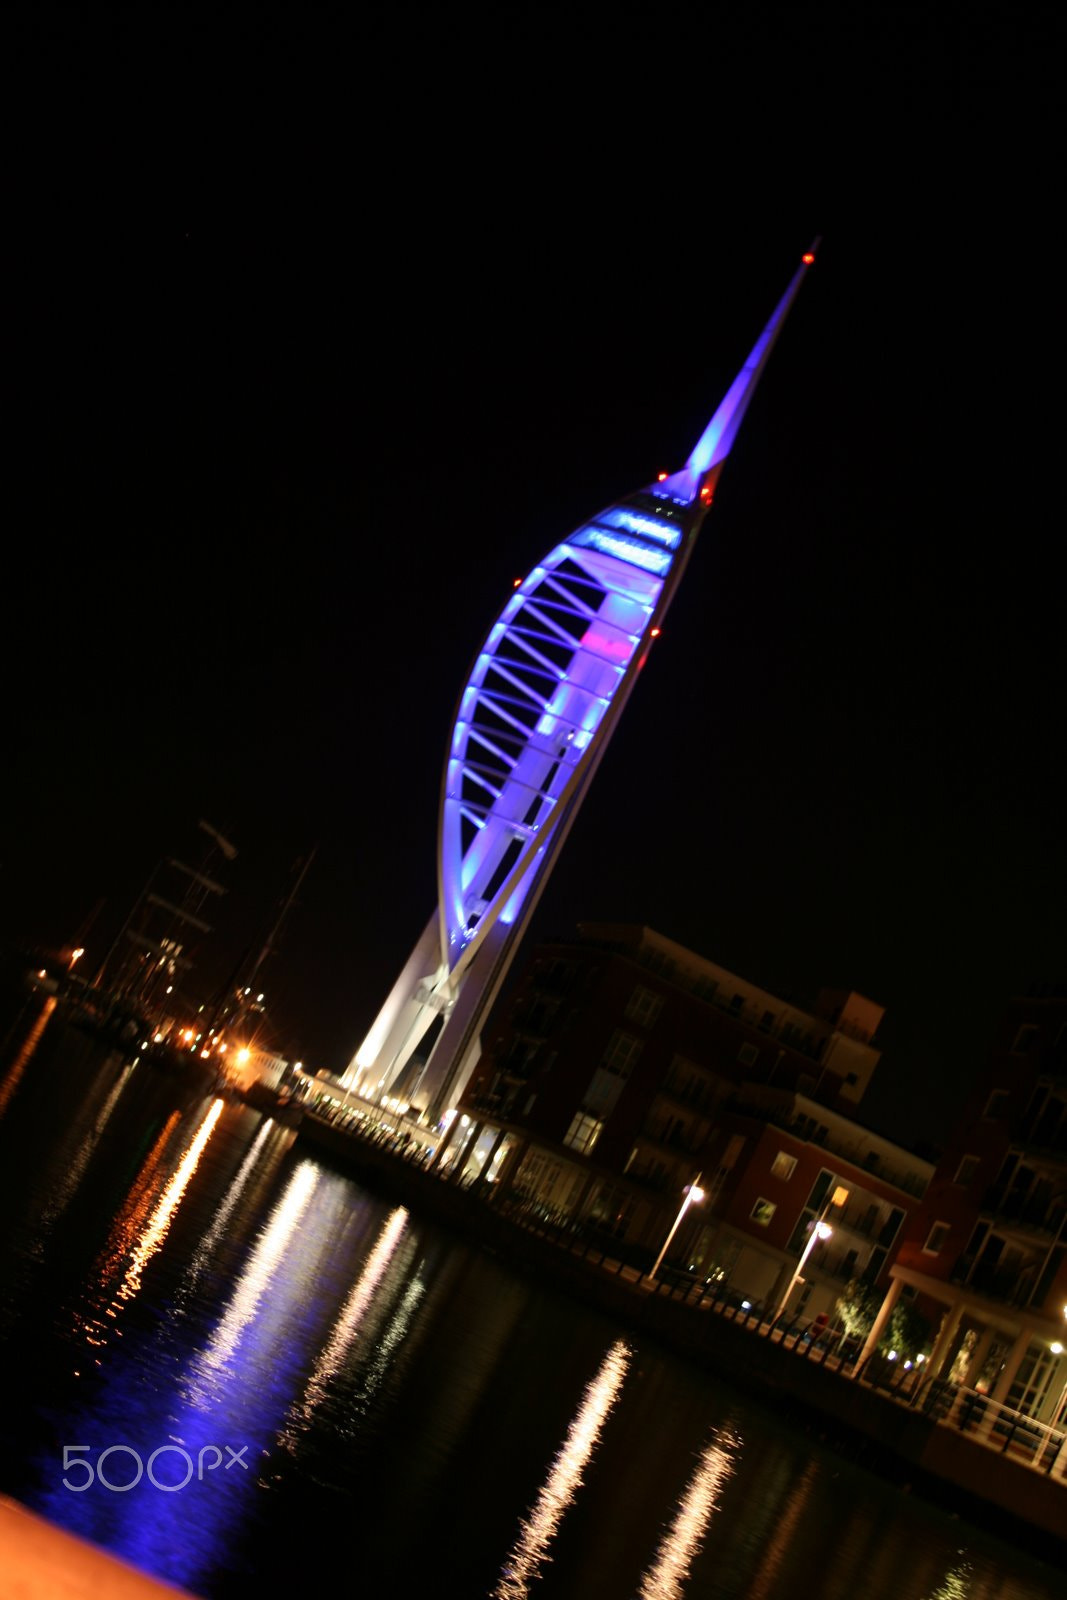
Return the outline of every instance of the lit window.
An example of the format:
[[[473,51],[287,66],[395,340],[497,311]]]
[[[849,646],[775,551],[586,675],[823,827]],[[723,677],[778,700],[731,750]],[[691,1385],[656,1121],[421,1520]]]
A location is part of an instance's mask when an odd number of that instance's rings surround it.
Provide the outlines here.
[[[972,1155],[967,1155],[960,1161],[954,1180],[957,1184],[967,1185],[972,1181],[979,1166],[979,1157]]]
[[[758,1198],[750,1214],[752,1220],[762,1227],[768,1226],[776,1211],[776,1205],[764,1198]]]
[[[634,990],[630,997],[624,1013],[627,1020],[649,1027],[654,1023],[662,1008],[663,1001],[661,996],[639,984]]]
[[[578,1112],[573,1119],[563,1141],[566,1146],[582,1154],[589,1154],[594,1147],[604,1126],[603,1122],[583,1112]]]
[[[923,1248],[924,1253],[939,1254],[947,1240],[950,1231],[949,1224],[942,1222],[937,1222],[933,1226]]]
[[[772,1175],[783,1180],[788,1180],[792,1175],[796,1167],[796,1159],[783,1151],[779,1151],[774,1158],[771,1169]]]

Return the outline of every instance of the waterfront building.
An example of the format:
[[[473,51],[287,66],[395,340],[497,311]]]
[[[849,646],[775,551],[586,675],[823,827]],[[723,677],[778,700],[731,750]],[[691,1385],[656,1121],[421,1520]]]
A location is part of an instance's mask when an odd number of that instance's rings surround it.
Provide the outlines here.
[[[1027,1416],[1053,1424],[1067,1412],[1067,990],[1038,992],[1012,1001],[1000,1023],[986,1068],[950,1137],[922,1204],[910,1215],[890,1275],[887,1296],[868,1343],[872,1348],[900,1294],[915,1296],[939,1329],[929,1362],[930,1372],[979,1389]]]
[[[536,905],[675,594],[746,409],[814,254],[810,250],[684,466],[601,511],[558,544],[516,586],[481,645],[459,697],[443,770],[437,837],[438,905],[341,1081],[345,1093],[402,1106],[431,1127],[456,1106],[479,1058],[482,1030]]]
[[[857,993],[824,989],[811,1009],[801,1008],[643,926],[586,924],[575,943],[544,945],[537,951],[495,1023],[438,1159],[460,1181],[498,1184],[535,1215],[607,1242],[637,1265],[652,1265],[690,1185],[700,1186],[704,1199],[690,1208],[665,1263],[789,1316],[829,1312],[850,1279],[882,1284],[907,1217],[920,1201],[935,1171],[932,1163],[865,1128],[857,1111],[881,1056],[875,1038],[883,1008]],[[833,1229],[807,1255],[803,1283],[796,1278],[798,1262],[819,1221]],[[842,1191],[846,1196],[827,1221],[823,1210]]]

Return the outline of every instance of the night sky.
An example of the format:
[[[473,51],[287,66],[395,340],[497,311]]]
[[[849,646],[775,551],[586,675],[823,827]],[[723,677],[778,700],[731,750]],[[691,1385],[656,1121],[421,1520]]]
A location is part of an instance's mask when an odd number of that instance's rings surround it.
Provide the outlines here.
[[[534,11],[484,24],[435,12],[315,20],[71,14],[37,7],[7,13],[10,139],[5,208],[4,782],[0,938],[105,949],[158,856],[192,857],[204,816],[240,848],[201,970],[214,982],[263,936],[301,856],[318,853],[263,982],[283,1049],[337,1071],[348,1061],[434,904],[437,789],[450,721],[466,670],[516,578],[587,515],[684,460],[816,232],[825,239],[750,409],[677,599],[542,902],[531,937],[570,934],[578,920],[638,920],[803,1005],[824,984],[854,986],[886,1006],[885,1056],[868,1111],[897,1137],[941,1132],[1008,996],[1032,980],[1067,982],[1064,814],[1062,151],[1063,30],[1050,9],[986,9],[983,21],[897,9],[814,17],[755,8],[726,25],[704,9],[613,10],[611,28]]]

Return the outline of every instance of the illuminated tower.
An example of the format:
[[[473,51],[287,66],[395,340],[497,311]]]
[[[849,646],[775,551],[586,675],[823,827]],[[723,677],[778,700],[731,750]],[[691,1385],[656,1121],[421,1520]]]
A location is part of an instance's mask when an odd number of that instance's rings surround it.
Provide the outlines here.
[[[488,633],[459,698],[442,779],[437,854],[439,904],[341,1082],[366,1097],[395,1096],[432,1123],[455,1105],[480,1055],[480,1032],[682,576],[722,468],[784,319],[815,253],[807,252],[747,360],[681,470],[628,496],[597,514],[549,552],[519,584]]]

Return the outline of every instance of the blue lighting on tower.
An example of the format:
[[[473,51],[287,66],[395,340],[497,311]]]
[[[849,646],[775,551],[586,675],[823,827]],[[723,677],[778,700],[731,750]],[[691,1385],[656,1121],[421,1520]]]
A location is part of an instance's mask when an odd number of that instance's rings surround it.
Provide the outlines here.
[[[555,548],[517,584],[488,633],[458,700],[441,789],[438,841],[438,907],[349,1070],[351,1082],[368,1073],[385,1089],[397,1080],[436,1018],[446,1018],[419,1079],[422,1109],[432,1120],[457,1099],[478,1056],[480,1028],[671,602],[713,494],[716,480],[812,255],[808,254],[683,468],[598,512]]]

